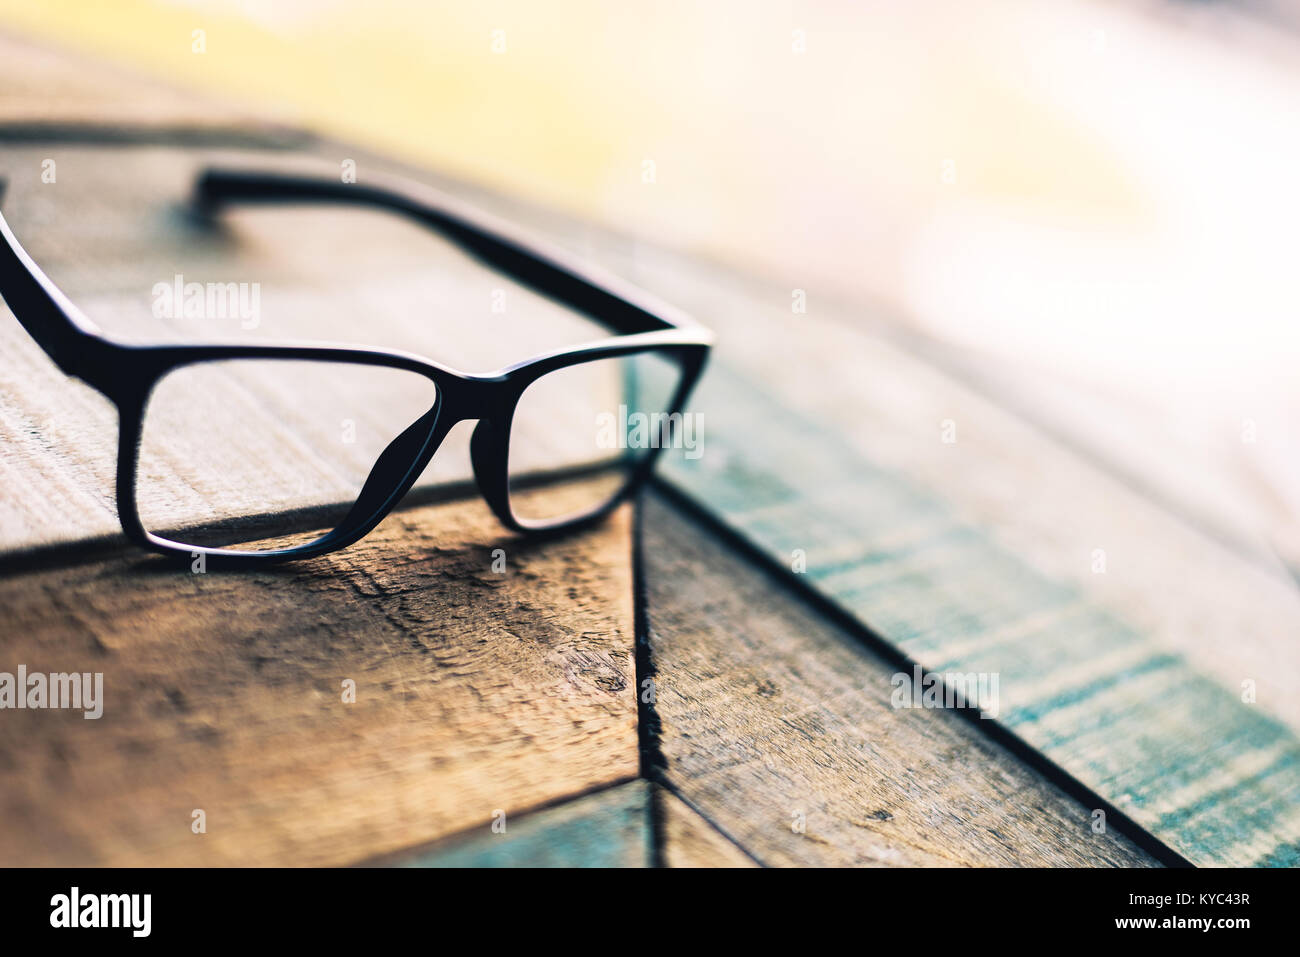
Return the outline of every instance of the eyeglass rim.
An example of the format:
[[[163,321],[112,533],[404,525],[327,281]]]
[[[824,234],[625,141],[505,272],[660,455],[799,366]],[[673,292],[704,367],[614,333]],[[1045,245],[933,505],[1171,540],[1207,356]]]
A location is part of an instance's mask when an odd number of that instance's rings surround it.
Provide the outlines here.
[[[255,348],[190,346],[156,347],[148,360],[155,376],[138,382],[133,397],[118,404],[120,428],[117,499],[124,532],[136,543],[172,557],[193,559],[201,555],[227,563],[278,561],[309,557],[348,546],[366,535],[387,516],[418,479],[453,426],[462,421],[476,420],[470,443],[475,483],[494,514],[510,531],[531,534],[566,531],[599,520],[632,495],[648,477],[662,449],[652,448],[639,458],[616,495],[592,509],[546,521],[518,516],[509,492],[509,442],[519,399],[530,385],[548,373],[602,359],[653,354],[676,360],[682,371],[667,412],[682,412],[703,367],[707,350],[698,343],[674,342],[657,333],[599,341],[562,353],[554,352],[489,375],[470,374],[408,354],[364,349],[297,346],[287,347],[261,346]],[[142,436],[149,400],[157,383],[176,370],[212,361],[319,361],[398,369],[423,375],[435,384],[435,404],[416,421],[425,421],[425,439],[413,455],[403,460],[402,473],[378,477],[390,490],[381,505],[346,520],[313,541],[281,549],[249,550],[194,545],[146,529],[139,512],[138,467]]]

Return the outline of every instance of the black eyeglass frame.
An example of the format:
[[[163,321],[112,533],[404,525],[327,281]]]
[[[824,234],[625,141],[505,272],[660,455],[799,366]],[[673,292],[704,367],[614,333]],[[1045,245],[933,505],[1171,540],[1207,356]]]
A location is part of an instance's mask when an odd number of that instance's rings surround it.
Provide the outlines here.
[[[634,494],[651,472],[663,443],[655,443],[629,472],[621,490],[604,503],[585,512],[549,521],[521,519],[512,508],[508,465],[511,423],[523,391],[543,374],[594,360],[650,353],[676,361],[683,373],[667,412],[680,414],[703,369],[714,337],[685,314],[629,284],[436,191],[403,182],[372,186],[279,173],[208,169],[196,181],[195,211],[212,216],[227,204],[357,203],[403,214],[441,234],[489,266],[605,325],[618,335],[581,345],[542,353],[488,375],[468,373],[415,354],[394,350],[313,344],[251,345],[137,345],[111,340],[68,299],[25,252],[0,214],[0,294],[22,325],[64,373],[87,383],[110,399],[120,412],[116,489],[119,517],[125,535],[138,545],[178,559],[202,555],[221,566],[260,564],[311,557],[344,548],[370,533],[412,487],[455,423],[477,418],[471,441],[472,470],[480,492],[504,526],[520,533],[558,533],[598,521]],[[380,453],[349,512],[321,538],[296,546],[255,551],[184,544],[151,532],[142,525],[137,506],[136,477],[145,410],[152,390],[165,375],[188,364],[237,359],[279,359],[351,363],[412,371],[434,381],[436,403]]]

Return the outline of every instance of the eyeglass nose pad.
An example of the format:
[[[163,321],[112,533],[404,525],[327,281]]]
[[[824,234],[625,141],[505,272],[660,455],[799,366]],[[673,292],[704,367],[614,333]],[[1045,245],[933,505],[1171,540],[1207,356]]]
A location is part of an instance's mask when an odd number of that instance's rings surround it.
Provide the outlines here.
[[[418,476],[417,472],[426,456],[426,447],[440,441],[442,437],[434,433],[439,411],[435,408],[427,412],[394,439],[378,457],[354,504],[340,524],[340,528],[370,523],[377,513],[388,511],[394,496],[405,491]]]

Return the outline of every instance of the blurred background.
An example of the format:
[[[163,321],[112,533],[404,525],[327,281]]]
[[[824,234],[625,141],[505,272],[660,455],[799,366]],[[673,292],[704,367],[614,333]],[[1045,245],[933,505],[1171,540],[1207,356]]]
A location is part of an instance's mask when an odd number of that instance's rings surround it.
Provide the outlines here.
[[[1157,498],[1266,561],[1300,567],[1300,385],[1293,372],[1300,344],[1295,225],[1300,219],[1300,9],[1277,2],[928,0],[924,3],[762,0],[636,4],[574,0],[561,3],[298,0],[141,0],[0,2],[0,29],[114,62],[614,229],[807,292],[809,312],[820,302],[860,303],[862,318],[961,375]]]

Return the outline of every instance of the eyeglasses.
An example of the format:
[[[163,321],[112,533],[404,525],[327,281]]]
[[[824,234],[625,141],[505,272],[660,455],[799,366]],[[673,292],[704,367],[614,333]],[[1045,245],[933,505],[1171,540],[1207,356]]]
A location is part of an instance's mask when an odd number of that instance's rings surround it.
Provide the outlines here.
[[[650,474],[659,451],[681,437],[685,403],[705,364],[713,336],[675,309],[432,191],[406,184],[368,186],[261,172],[208,170],[196,182],[195,209],[211,216],[228,204],[358,203],[398,213],[434,230],[484,263],[594,319],[617,334],[585,345],[544,353],[490,374],[471,374],[403,351],[309,345],[133,345],[108,339],[42,272],[0,218],[0,294],[19,321],[64,373],[87,382],[116,404],[120,421],[116,487],[120,522],[132,542],[178,559],[205,556],[217,565],[273,562],[319,555],[354,543],[377,525],[415,483],[455,424],[476,419],[470,445],[474,481],[494,513],[509,530],[531,533],[559,531],[596,521],[629,497]],[[292,431],[249,429],[269,405],[295,409]]]

